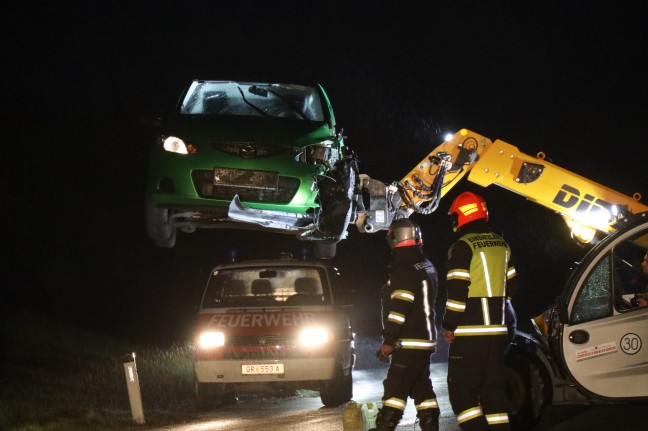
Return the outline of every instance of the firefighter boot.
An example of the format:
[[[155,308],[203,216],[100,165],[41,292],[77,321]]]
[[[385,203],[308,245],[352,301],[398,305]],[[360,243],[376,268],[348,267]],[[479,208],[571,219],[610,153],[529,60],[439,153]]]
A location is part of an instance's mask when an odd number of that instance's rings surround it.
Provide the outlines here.
[[[400,420],[402,416],[403,412],[399,410],[386,407],[379,410],[376,421],[376,427],[368,431],[394,431]]]
[[[418,412],[417,416],[419,420],[419,425],[422,431],[439,431],[439,419],[440,413],[438,409],[432,409],[434,410],[429,410]]]

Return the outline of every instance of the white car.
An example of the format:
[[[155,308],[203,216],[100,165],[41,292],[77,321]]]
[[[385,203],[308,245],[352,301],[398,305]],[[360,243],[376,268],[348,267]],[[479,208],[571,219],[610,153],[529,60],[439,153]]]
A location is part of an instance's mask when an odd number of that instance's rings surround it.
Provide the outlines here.
[[[509,415],[514,429],[530,430],[549,405],[642,402],[648,401],[648,307],[642,305],[635,298],[645,297],[648,281],[641,266],[648,249],[648,213],[641,213],[635,222],[631,222],[593,247],[573,270],[557,302],[540,316],[534,317],[535,335],[517,331],[507,352],[507,386],[510,408]]]
[[[241,392],[269,389],[318,389],[324,406],[337,406],[352,399],[352,373],[354,362],[354,349],[350,315],[351,307],[345,299],[336,268],[319,260],[278,259],[229,263],[215,267],[210,274],[197,317],[194,365],[196,394],[199,405],[205,407]]]

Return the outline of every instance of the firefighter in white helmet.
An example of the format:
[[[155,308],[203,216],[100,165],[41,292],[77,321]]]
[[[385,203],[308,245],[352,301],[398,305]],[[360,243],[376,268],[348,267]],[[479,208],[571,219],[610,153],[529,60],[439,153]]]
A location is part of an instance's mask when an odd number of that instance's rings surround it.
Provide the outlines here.
[[[459,239],[451,247],[448,253],[447,272],[447,303],[442,325],[445,340],[450,343],[448,367],[448,387],[450,401],[460,427],[464,431],[499,430],[510,430],[503,371],[505,349],[508,342],[507,302],[517,289],[517,280],[509,246],[503,238],[492,232],[488,225],[488,211],[484,199],[472,192],[464,192],[455,199],[449,210],[455,231],[459,233]]]
[[[430,378],[430,356],[435,351],[436,337],[434,307],[438,289],[438,275],[435,267],[422,251],[422,238],[419,226],[408,219],[397,219],[391,225],[386,238],[392,250],[393,261],[389,269],[389,278],[381,293],[382,298],[383,342],[376,355],[380,360],[388,361],[391,355],[391,363],[384,384],[384,393],[375,431],[393,431],[402,417],[408,397],[413,398],[422,431],[438,431],[439,408]]]

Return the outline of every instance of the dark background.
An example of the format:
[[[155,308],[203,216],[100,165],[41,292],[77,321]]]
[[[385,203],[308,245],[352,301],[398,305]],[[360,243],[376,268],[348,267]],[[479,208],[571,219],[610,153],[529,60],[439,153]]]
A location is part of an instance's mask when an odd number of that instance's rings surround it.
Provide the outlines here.
[[[470,2],[413,1],[407,2],[263,2],[165,1],[24,2],[3,5],[2,160],[3,233],[2,292],[5,318],[25,306],[87,328],[137,340],[168,342],[185,339],[209,269],[236,248],[242,257],[259,257],[311,247],[288,236],[240,231],[210,230],[180,235],[174,250],[156,249],[144,234],[143,200],[147,147],[154,134],[140,124],[140,117],[171,109],[186,82],[194,78],[319,82],[325,87],[352,149],[360,155],[361,171],[386,182],[400,179],[450,132],[466,127],[493,139],[503,139],[531,155],[543,150],[554,163],[628,195],[645,190],[648,125],[647,89],[644,66],[648,45],[645,14],[641,2],[552,1]],[[559,292],[571,264],[585,252],[571,242],[561,217],[512,193],[495,188],[480,189],[464,180],[430,217],[414,216],[423,228],[426,249],[443,274],[446,249],[454,241],[446,212],[454,195],[470,188],[488,200],[492,227],[510,242],[525,292],[515,301],[522,318],[542,312]],[[371,332],[378,322],[377,293],[384,280],[388,253],[383,233],[360,235],[351,225],[348,239],[339,244],[335,262],[358,295],[357,325]]]

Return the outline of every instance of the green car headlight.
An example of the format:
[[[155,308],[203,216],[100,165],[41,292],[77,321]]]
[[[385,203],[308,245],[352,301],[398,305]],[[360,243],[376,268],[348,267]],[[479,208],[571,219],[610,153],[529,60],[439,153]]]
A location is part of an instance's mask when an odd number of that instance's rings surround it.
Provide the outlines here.
[[[163,139],[163,150],[174,153],[186,155],[187,154],[194,154],[197,152],[197,148],[191,144],[187,144],[180,138],[173,136],[169,136]]]
[[[295,148],[297,155],[296,160],[308,164],[319,164],[327,162],[334,163],[337,158],[337,151],[334,149],[332,140],[326,140],[315,144],[311,144],[307,146],[299,148]]]

